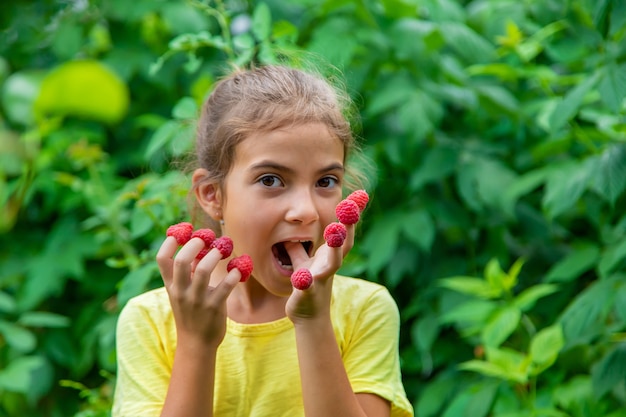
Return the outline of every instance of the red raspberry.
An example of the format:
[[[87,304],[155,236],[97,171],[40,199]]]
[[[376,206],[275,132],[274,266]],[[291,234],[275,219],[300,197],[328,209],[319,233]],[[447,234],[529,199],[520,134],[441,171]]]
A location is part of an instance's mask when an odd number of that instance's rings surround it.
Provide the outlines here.
[[[194,229],[192,224],[188,222],[183,222],[169,226],[166,232],[166,235],[175,237],[177,243],[181,246],[186,244],[190,239]]]
[[[215,232],[211,229],[206,228],[208,229],[199,229],[195,231],[191,234],[191,238],[193,238],[197,237],[203,240],[204,242],[206,247],[209,247],[211,244],[215,239]]]
[[[344,224],[349,225],[354,224],[358,222],[360,218],[360,210],[358,204],[352,200],[344,199],[336,207],[336,215],[339,221]]]
[[[233,248],[233,244],[232,239],[226,236],[221,237],[217,238],[210,244],[209,249],[216,248],[220,251],[223,259],[227,258],[231,255]]]
[[[313,278],[311,273],[308,269],[304,268],[300,268],[292,273],[291,278],[291,282],[294,288],[301,290],[306,290],[311,286],[313,282]]]
[[[329,247],[338,247],[342,246],[345,240],[347,235],[347,231],[345,225],[341,223],[335,222],[327,225],[324,231],[324,238],[326,242]]]
[[[208,254],[209,250],[210,249],[204,248],[196,255],[196,259],[200,260],[206,256]]]
[[[348,195],[347,198],[348,199],[356,202],[359,207],[360,211],[363,211],[367,205],[369,201],[369,197],[368,193],[364,190],[357,190]]]
[[[253,263],[251,257],[246,254],[234,258],[229,261],[227,265],[227,271],[230,272],[233,268],[237,268],[241,272],[241,277],[240,282],[244,282],[247,281],[251,274],[253,269]]]

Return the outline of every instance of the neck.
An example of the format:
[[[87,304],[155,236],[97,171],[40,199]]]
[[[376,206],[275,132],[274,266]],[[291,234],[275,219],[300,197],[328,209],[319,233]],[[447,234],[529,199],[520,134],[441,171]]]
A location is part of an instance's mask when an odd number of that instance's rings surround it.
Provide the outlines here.
[[[286,317],[285,306],[288,298],[275,295],[269,292],[255,280],[252,278],[244,284],[238,284],[229,297],[227,301],[228,317],[236,322],[248,324],[270,322]]]

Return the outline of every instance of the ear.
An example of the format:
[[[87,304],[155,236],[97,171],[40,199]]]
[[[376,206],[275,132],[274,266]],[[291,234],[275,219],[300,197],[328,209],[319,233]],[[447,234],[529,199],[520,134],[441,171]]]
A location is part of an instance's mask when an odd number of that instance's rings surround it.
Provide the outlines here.
[[[223,200],[222,191],[219,183],[210,181],[208,178],[208,173],[206,169],[196,169],[192,176],[192,186],[199,205],[211,218],[217,221],[222,220],[222,204]]]

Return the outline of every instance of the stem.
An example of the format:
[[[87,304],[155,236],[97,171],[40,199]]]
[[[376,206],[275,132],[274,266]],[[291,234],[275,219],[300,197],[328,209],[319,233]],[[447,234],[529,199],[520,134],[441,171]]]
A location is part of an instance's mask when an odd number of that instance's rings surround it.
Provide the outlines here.
[[[536,333],[536,328],[532,322],[526,314],[523,314],[521,320],[521,321],[523,325],[532,340],[532,338]]]
[[[125,240],[120,237],[124,235],[125,229],[119,221],[118,210],[117,206],[113,205],[108,214],[104,215],[105,224],[111,229],[114,241],[120,249],[128,263],[131,270],[136,269],[139,265],[138,257],[134,247]],[[95,164],[88,164],[88,170],[93,186],[94,199],[98,205],[105,206],[107,202],[107,193],[104,184]]]
[[[206,5],[199,1],[191,1],[192,6],[199,8],[210,16],[214,17],[220,27],[224,41],[227,46],[224,51],[227,55],[229,60],[234,60],[235,56],[230,31],[227,23],[224,17],[226,14],[226,9],[222,0],[215,0],[216,8]]]

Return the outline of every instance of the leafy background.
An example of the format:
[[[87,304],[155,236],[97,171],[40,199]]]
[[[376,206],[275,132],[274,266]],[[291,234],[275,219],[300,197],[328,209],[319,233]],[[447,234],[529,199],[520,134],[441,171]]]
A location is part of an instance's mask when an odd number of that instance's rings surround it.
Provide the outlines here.
[[[319,56],[342,71],[360,116],[358,133],[377,170],[371,190],[372,201],[343,272],[386,284],[397,301],[402,316],[401,353],[406,390],[419,416],[626,417],[626,3],[622,0],[295,0],[291,1],[73,0],[14,0],[0,5],[0,416],[108,416],[115,377],[115,320],[128,298],[161,284],[153,259],[166,226],[189,216],[184,203],[189,179],[171,163],[190,150],[198,107],[214,82],[231,64],[287,62],[297,65],[309,56]]]

